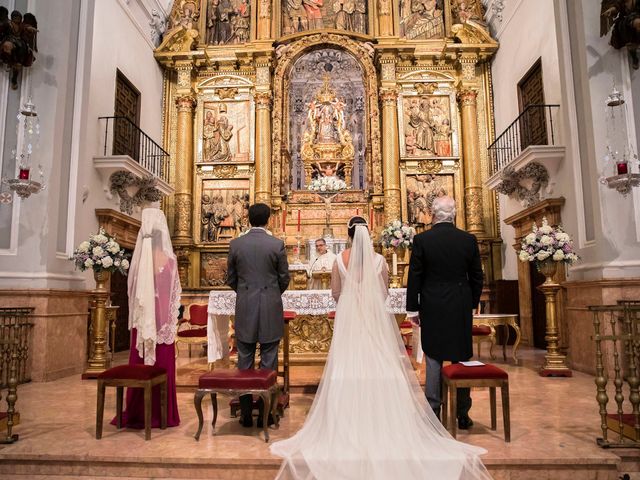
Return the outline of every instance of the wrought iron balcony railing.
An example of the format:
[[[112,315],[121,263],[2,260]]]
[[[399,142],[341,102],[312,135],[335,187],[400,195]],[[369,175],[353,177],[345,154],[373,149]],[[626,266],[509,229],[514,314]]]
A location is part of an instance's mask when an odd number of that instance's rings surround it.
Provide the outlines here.
[[[113,116],[111,117],[99,117],[100,121],[104,123],[103,156],[111,156],[128,155],[141,166],[163,181],[168,182],[169,154],[128,118],[123,116]]]
[[[559,104],[549,105],[529,105],[523,111],[488,148],[491,161],[491,169],[490,176],[501,170],[519,156],[523,150],[532,145],[555,145],[556,137],[554,126],[554,119],[559,109]]]

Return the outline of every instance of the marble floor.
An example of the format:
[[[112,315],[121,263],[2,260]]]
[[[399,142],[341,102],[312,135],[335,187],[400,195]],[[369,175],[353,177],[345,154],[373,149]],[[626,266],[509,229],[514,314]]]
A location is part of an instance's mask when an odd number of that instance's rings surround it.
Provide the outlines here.
[[[145,441],[143,431],[129,430],[118,431],[105,421],[102,440],[95,440],[96,382],[75,376],[47,383],[33,383],[20,386],[18,405],[22,420],[15,430],[21,437],[17,444],[0,446],[0,478],[165,478],[262,479],[273,478],[279,466],[279,460],[271,455],[259,429],[243,429],[235,419],[229,417],[228,400],[223,397],[215,437],[211,431],[212,409],[205,399],[205,426],[199,442],[194,441],[197,420],[193,406],[193,384],[198,374],[206,369],[205,359],[180,357],[178,370],[179,382],[178,396],[181,419],[181,425],[164,431],[153,429],[151,441]],[[600,433],[593,377],[576,372],[572,378],[540,378],[535,370],[542,360],[543,351],[524,348],[520,350],[521,366],[499,360],[493,362],[508,370],[510,379],[512,442],[505,444],[499,405],[497,431],[490,431],[488,391],[473,391],[474,406],[471,413],[476,425],[468,432],[460,432],[458,439],[486,448],[488,452],[483,459],[496,480],[549,479],[584,479],[613,480],[628,472],[636,479],[639,461],[635,451],[603,450],[595,442]],[[288,437],[300,427],[313,400],[312,387],[321,373],[320,367],[299,367],[291,369],[292,392],[291,405],[278,428],[270,431],[272,441]],[[107,389],[105,419],[115,410],[115,389]]]

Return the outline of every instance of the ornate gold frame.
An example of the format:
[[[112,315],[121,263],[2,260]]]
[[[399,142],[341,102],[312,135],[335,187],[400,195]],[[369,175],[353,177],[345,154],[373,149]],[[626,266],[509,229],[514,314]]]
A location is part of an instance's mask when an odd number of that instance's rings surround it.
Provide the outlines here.
[[[272,134],[272,195],[278,198],[289,190],[288,179],[289,164],[283,157],[282,153],[289,145],[289,126],[284,124],[285,114],[289,109],[288,80],[291,69],[299,57],[308,51],[317,48],[335,48],[345,50],[355,57],[362,69],[367,101],[365,109],[366,115],[369,120],[366,124],[366,134],[370,140],[367,146],[367,183],[372,193],[379,195],[383,193],[382,176],[382,162],[380,138],[379,107],[377,79],[378,75],[373,61],[374,49],[373,44],[357,42],[344,33],[321,32],[303,36],[296,35],[295,40],[281,45],[277,52],[277,62],[273,77],[274,95]]]

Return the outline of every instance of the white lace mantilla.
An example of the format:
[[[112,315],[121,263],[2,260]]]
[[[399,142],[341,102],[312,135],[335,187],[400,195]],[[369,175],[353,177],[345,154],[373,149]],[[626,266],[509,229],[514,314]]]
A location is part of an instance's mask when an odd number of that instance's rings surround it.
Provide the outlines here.
[[[285,292],[282,296],[284,310],[294,311],[297,315],[323,315],[335,310],[336,306],[335,302],[332,297],[330,290],[292,290]],[[235,315],[235,292],[227,290],[223,291],[211,291],[209,296],[208,311],[210,315]],[[390,289],[386,304],[389,313],[397,314],[406,312],[406,289],[402,288],[400,289]]]

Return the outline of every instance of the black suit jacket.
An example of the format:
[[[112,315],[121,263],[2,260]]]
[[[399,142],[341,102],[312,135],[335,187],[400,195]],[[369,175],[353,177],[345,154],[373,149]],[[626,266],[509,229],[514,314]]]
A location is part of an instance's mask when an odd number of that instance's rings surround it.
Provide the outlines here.
[[[419,311],[422,326],[421,333],[422,346],[426,355],[436,360],[463,361],[472,357],[472,320],[473,310],[479,302],[483,283],[483,275],[478,245],[475,236],[457,228],[452,223],[442,222],[434,225],[431,229],[416,236],[414,240],[408,277],[407,296],[407,311]]]

